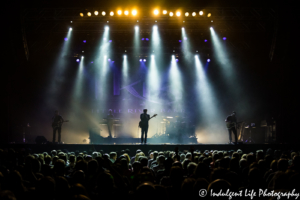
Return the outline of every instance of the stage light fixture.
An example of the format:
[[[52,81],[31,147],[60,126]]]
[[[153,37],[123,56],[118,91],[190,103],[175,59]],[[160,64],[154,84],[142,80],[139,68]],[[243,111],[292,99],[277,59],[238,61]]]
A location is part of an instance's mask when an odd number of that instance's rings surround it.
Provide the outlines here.
[[[104,11],[102,11],[102,16],[105,16],[106,14],[106,12]]]
[[[120,11],[119,9],[117,12],[118,15],[121,15],[122,13],[121,9]]]
[[[73,23],[73,21],[70,21],[70,23]]]
[[[176,13],[176,17],[177,15],[179,17],[181,14],[178,10]]]
[[[149,38],[146,38],[146,41],[149,41]]]
[[[146,59],[144,59],[143,62],[146,62]]]
[[[213,22],[213,20],[210,21]]]
[[[203,15],[203,11],[200,11],[199,14],[200,15],[202,16]]]
[[[105,30],[108,30],[110,28],[107,26],[106,25]],[[105,37],[104,39],[106,39]]]
[[[93,13],[97,16],[99,14],[98,11],[96,11]]]
[[[172,51],[175,52],[175,50]]]
[[[182,40],[179,40],[179,42],[182,42]]]
[[[173,12],[170,12],[169,15],[171,17],[174,15]]]
[[[177,59],[174,61],[178,62],[180,60]]]
[[[140,62],[142,62],[142,59],[139,59]]]
[[[182,30],[184,30],[184,27],[182,27]]]
[[[204,42],[207,42],[209,40],[205,39]]]
[[[82,13],[80,13],[80,16],[83,17],[85,15]]]
[[[126,16],[130,13],[128,11],[124,11],[124,13]]]
[[[80,59],[76,59],[76,62],[80,62]]]
[[[163,10],[163,13],[164,15],[167,14],[167,10]]]
[[[110,16],[114,16],[114,12],[112,10],[110,13]]]
[[[211,13],[208,13],[207,17],[211,17]]]
[[[193,12],[192,15],[194,18],[196,16],[196,12]]]
[[[89,12],[86,14],[90,17],[91,16],[91,12]]]
[[[146,39],[144,38],[140,39],[143,41]]]
[[[124,59],[125,58],[128,56],[124,55]]]
[[[132,13],[133,16],[136,16],[137,14],[137,10],[133,10]]]
[[[158,15],[159,13],[159,12],[156,8],[154,11],[154,15]]]
[[[198,50],[196,50],[196,53],[198,53]]]
[[[186,11],[185,16],[188,17],[189,15],[188,11],[187,13]]]
[[[224,42],[227,38],[225,37],[223,37]]]
[[[72,28],[69,28],[70,31],[72,31]]]
[[[83,43],[86,43],[86,40],[83,40]]]
[[[210,62],[210,59],[207,59],[207,62]]]
[[[138,30],[139,27],[137,26],[135,26],[135,30]]]
[[[151,55],[151,58],[154,58],[154,55]]]

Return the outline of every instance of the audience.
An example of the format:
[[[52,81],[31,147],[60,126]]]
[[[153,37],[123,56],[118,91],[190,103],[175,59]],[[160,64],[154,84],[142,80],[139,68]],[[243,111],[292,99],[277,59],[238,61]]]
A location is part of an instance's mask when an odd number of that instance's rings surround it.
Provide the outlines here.
[[[128,149],[120,151],[109,152],[97,151],[69,152],[65,149],[57,149],[50,152],[33,152],[29,149],[0,149],[0,198],[16,200],[23,199],[47,199],[51,200],[84,199],[116,198],[151,199],[157,198],[167,200],[182,198],[198,198],[200,189],[206,189],[209,199],[211,189],[216,192],[222,190],[241,191],[262,189],[282,191],[300,190],[300,159],[299,152],[295,151],[289,152],[269,149],[265,152],[260,149],[254,153],[246,153],[240,149],[236,151],[225,151],[209,150],[201,151],[192,149],[188,151],[178,151],[178,147],[173,151],[161,151],[149,150],[146,154],[139,148],[133,157]]]

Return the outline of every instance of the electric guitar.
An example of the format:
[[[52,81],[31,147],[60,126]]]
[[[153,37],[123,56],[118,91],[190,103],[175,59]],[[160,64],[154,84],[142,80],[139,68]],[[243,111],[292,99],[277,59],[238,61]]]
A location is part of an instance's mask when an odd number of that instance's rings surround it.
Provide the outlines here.
[[[243,122],[244,121],[236,122],[232,122],[228,121],[227,123],[226,121],[226,125],[227,129],[230,129]]]
[[[139,123],[139,127],[142,128],[144,126],[146,125],[142,123],[144,122],[140,121]],[[156,115],[158,114],[154,114],[148,121],[154,117],[158,116]]]
[[[57,123],[53,122],[52,124],[52,128],[56,128],[61,127],[64,122],[69,122],[69,120],[62,120],[64,121],[55,122]]]

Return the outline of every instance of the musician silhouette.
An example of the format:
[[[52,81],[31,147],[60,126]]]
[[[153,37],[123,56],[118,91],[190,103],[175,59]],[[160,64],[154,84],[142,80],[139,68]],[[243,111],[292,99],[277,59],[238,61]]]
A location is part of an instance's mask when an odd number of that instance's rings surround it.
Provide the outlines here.
[[[114,114],[113,116],[112,111],[110,108],[109,113],[107,117],[107,123],[109,135],[109,138],[112,138],[112,132],[114,120],[113,117],[114,119]]]
[[[142,114],[140,115],[140,119],[142,123],[141,130],[141,145],[144,142],[145,145],[147,142],[147,134],[149,126],[150,115],[147,114],[147,109],[144,109]],[[145,139],[144,141],[144,137],[145,135]]]

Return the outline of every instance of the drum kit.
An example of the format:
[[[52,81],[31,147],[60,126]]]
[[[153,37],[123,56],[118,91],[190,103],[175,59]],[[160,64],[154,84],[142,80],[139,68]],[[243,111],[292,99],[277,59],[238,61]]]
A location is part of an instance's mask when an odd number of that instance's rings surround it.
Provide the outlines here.
[[[161,116],[160,118],[161,128],[160,133],[156,133],[154,137],[161,137],[163,136],[171,138],[169,139],[180,137],[191,137],[195,136],[195,131],[193,131],[195,126],[193,125],[191,121],[188,117],[176,116]]]

